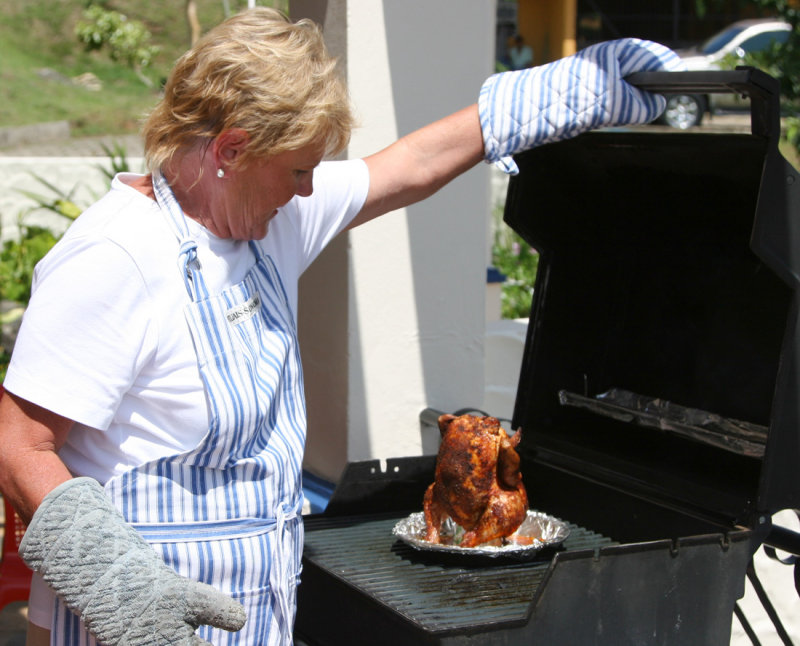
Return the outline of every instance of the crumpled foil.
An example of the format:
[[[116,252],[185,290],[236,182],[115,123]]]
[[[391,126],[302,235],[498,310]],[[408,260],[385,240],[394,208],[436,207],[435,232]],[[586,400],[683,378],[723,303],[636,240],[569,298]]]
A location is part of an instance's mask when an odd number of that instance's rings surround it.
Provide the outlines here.
[[[458,544],[465,531],[449,518],[444,522],[440,533],[441,543],[433,543],[425,540],[426,526],[423,512],[416,512],[397,522],[393,529],[393,534],[406,543],[419,550],[443,552],[467,556],[497,557],[508,556],[519,558],[526,558],[546,547],[557,546],[567,538],[570,530],[567,524],[556,518],[534,510],[528,510],[526,518],[517,530],[508,537],[473,547],[460,547]]]

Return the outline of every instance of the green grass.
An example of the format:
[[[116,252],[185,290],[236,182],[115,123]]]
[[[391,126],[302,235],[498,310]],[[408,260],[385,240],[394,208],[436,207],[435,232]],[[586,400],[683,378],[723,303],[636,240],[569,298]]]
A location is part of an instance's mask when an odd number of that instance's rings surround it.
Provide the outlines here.
[[[68,120],[74,136],[105,134],[125,134],[137,132],[142,116],[151,109],[158,97],[158,87],[176,59],[189,45],[189,31],[184,13],[184,2],[156,0],[112,0],[103,3],[106,8],[118,11],[147,25],[160,52],[146,74],[154,84],[150,88],[130,69],[112,62],[105,52],[86,52],[75,36],[74,29],[86,0],[0,0],[0,127],[26,125],[44,122]],[[198,16],[204,31],[224,19],[222,0],[197,0]],[[102,83],[102,91],[92,91],[71,82],[74,78],[87,73],[94,74]],[[246,5],[246,0],[228,0],[233,12]],[[56,72],[63,81],[46,78],[41,74],[44,69]]]

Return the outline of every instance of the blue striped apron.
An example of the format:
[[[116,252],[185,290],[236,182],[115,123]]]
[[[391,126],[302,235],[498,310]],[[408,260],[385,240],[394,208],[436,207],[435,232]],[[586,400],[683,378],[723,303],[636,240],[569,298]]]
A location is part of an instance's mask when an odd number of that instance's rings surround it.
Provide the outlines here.
[[[244,605],[248,619],[243,629],[235,634],[201,625],[197,635],[217,646],[229,644],[256,645],[283,645],[292,643],[296,587],[299,582],[303,541],[301,469],[306,423],[302,376],[295,323],[282,282],[270,257],[256,243],[249,243],[257,262],[242,282],[216,295],[209,295],[196,259],[196,245],[190,237],[185,217],[162,176],[155,173],[153,183],[158,201],[180,241],[179,266],[192,300],[186,310],[209,406],[210,427],[199,445],[192,450],[144,464],[110,480],[104,488],[126,518],[163,557],[166,563],[183,575],[220,588]],[[54,620],[53,645],[86,646],[96,644],[74,615],[59,604]]]

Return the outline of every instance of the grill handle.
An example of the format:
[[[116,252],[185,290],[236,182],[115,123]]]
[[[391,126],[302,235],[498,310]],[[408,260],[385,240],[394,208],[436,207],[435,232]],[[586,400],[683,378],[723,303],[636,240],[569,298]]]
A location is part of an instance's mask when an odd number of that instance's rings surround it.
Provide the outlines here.
[[[427,407],[420,412],[419,417],[420,423],[425,425],[434,427],[438,429],[438,417],[445,411],[438,410],[433,408]]]
[[[656,72],[638,72],[630,75],[624,80],[641,89],[666,95],[675,94],[721,94],[730,93],[748,96],[751,100],[751,128],[754,135],[777,139],[780,132],[780,84],[775,78],[756,68],[742,66],[728,71]]]
[[[765,547],[777,549],[793,554],[795,558],[800,558],[800,533],[774,524],[764,540]]]
[[[438,419],[440,415],[444,414],[444,411],[428,407],[420,411],[419,418],[421,424],[438,428]],[[456,410],[452,412],[453,415],[458,416],[468,414],[479,416],[489,416],[489,413],[480,409],[467,407]]]

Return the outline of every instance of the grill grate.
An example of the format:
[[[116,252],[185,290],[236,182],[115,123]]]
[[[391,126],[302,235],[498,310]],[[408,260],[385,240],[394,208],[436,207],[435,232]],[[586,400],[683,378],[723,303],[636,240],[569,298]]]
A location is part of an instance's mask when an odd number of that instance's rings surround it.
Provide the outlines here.
[[[457,631],[477,626],[524,623],[529,613],[531,602],[549,566],[553,550],[543,550],[535,559],[523,561],[490,558],[466,559],[438,553],[434,556],[410,547],[392,535],[392,528],[400,518],[393,516],[336,517],[314,516],[306,518],[305,558],[367,597],[400,615],[429,633]],[[570,535],[562,546],[564,550],[593,550],[612,543],[611,539],[570,523]]]

